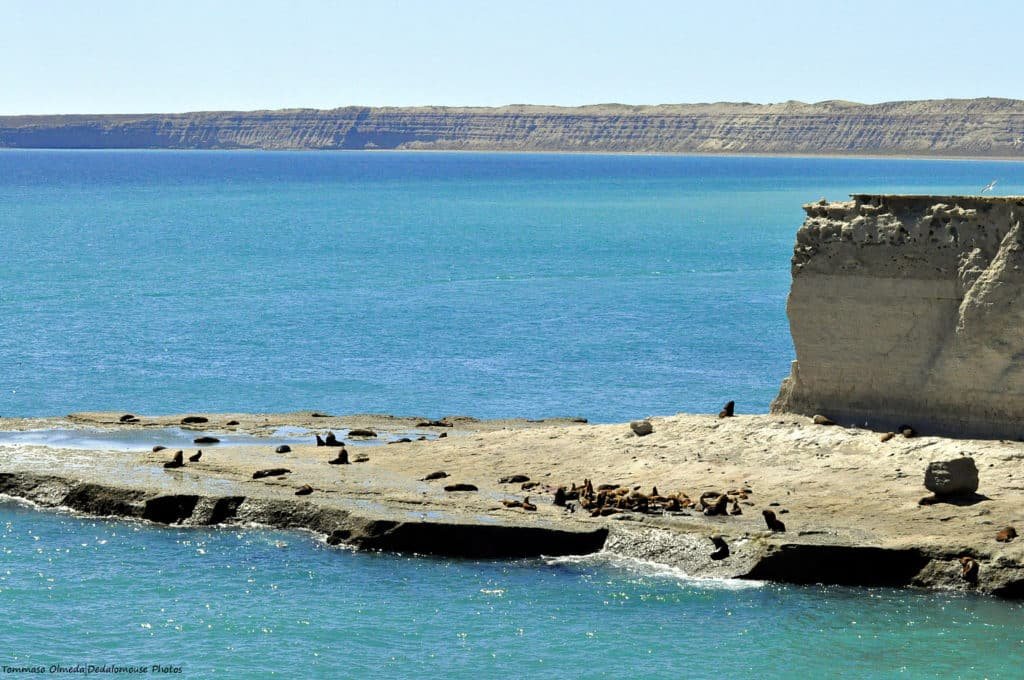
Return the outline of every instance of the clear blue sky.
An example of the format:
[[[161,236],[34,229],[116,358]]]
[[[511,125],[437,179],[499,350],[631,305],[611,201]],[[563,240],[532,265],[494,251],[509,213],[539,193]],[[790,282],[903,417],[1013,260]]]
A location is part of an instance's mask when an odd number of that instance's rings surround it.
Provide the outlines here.
[[[370,0],[329,2],[312,0],[180,1],[0,0],[0,114],[138,112],[305,107],[326,108],[348,105],[497,105],[516,103],[573,105],[608,102],[644,104],[720,101],[851,100],[871,103],[888,100],[992,96],[1024,98],[1020,32],[1024,22],[1024,3],[1018,2],[813,2],[776,0],[703,2],[639,0],[541,1]]]

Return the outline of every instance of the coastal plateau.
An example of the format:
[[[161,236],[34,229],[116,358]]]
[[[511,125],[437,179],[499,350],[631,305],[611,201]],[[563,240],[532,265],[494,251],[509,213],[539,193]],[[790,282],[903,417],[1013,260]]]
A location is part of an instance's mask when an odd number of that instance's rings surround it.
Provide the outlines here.
[[[588,152],[896,155],[1024,158],[1024,100],[986,99],[893,102],[867,105],[844,101],[788,102],[775,104],[725,103],[646,106],[607,104],[571,108],[521,105],[492,108],[419,107],[397,108],[348,107],[328,110],[298,109],[266,111],[104,115],[33,115],[0,117],[0,148],[309,149],[402,149]]]

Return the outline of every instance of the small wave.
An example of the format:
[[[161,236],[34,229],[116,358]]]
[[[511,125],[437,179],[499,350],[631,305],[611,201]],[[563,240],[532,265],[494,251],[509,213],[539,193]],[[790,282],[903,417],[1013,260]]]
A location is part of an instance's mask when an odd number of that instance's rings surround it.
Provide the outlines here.
[[[695,576],[687,573],[680,568],[662,563],[602,551],[586,555],[578,555],[554,557],[544,557],[544,562],[549,565],[574,565],[587,567],[610,568],[627,572],[644,577],[672,579],[693,587],[720,590],[744,590],[763,587],[766,582],[754,580],[728,578]]]

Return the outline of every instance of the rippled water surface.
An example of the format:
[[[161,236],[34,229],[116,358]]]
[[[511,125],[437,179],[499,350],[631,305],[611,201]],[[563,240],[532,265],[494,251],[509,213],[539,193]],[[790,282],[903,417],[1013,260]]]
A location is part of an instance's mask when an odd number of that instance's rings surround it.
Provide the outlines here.
[[[856,192],[974,193],[994,178],[1003,193],[1024,193],[1024,166],[1015,163],[779,158],[731,158],[501,154],[0,151],[0,416],[54,415],[100,409],[153,413],[317,410],[487,417],[579,415],[598,421],[717,408],[734,398],[740,412],[765,412],[793,357],[784,310],[791,250],[804,202]],[[1024,661],[1024,612],[1019,604],[941,593],[695,582],[669,570],[596,558],[550,562],[462,562],[349,552],[326,547],[307,535],[255,530],[180,530],[79,518],[0,504],[0,664],[177,664],[185,677],[846,677],[1020,677]],[[42,438],[57,446],[145,447],[149,442],[50,431],[3,436]]]
[[[559,561],[473,562],[355,553],[328,547],[304,534],[249,530],[160,529],[126,522],[87,519],[0,503],[0,605],[18,624],[0,627],[0,662],[14,665],[66,663],[181,665],[185,677],[406,677],[410,676],[466,678],[552,675],[556,677],[1018,677],[1024,661],[1024,610],[1021,605],[974,597],[889,590],[827,589],[688,580],[671,571],[598,557]]]

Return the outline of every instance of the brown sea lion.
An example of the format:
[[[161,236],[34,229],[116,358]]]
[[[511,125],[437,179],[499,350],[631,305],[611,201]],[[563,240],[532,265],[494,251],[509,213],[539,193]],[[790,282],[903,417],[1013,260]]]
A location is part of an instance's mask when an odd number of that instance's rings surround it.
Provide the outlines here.
[[[324,441],[324,445],[330,447],[343,446],[344,444],[337,439],[333,431],[329,431],[326,436]]]
[[[522,501],[516,500],[512,500],[504,499],[500,501],[504,507],[509,508],[518,508],[522,507]]]
[[[259,479],[268,477],[279,476],[292,472],[286,468],[270,468],[268,469],[258,470],[252,474],[252,479]]]
[[[428,474],[423,478],[419,481],[430,481],[438,479],[446,478],[450,475],[444,471],[436,471]]]
[[[729,510],[729,515],[735,516],[743,514],[739,504],[738,500],[733,500],[732,505]]]
[[[526,496],[523,501],[522,508],[526,511],[537,511],[537,506],[530,502],[530,497]]]
[[[567,500],[566,496],[567,496],[565,487],[558,487],[554,494],[553,505],[561,507],[565,507]]]
[[[995,539],[999,542],[1010,542],[1018,536],[1016,529],[1012,526],[1007,526],[998,532]]]
[[[172,460],[163,464],[163,467],[169,469],[179,468],[184,466],[184,462],[183,451],[179,450],[175,454]]]
[[[345,465],[349,464],[349,457],[346,448],[342,445],[335,458],[329,461],[328,460],[329,464],[336,465],[340,464]]]
[[[784,523],[778,520],[774,512],[770,510],[763,510],[762,514],[766,522],[768,529],[774,532],[785,532],[786,530]]]
[[[501,477],[498,481],[499,484],[518,483],[522,483],[529,482],[530,478],[526,475],[520,474],[513,475]]]
[[[192,462],[199,462],[199,461],[202,456],[202,450],[200,449],[196,453],[189,457],[189,461]]]
[[[202,436],[194,439],[192,443],[199,444],[215,444],[221,442],[218,438],[211,436]]]
[[[132,414],[124,414],[119,418],[119,422],[123,423],[134,422],[139,422],[136,416]]]
[[[316,441],[316,445],[317,447],[321,447],[326,446],[326,444],[319,434],[316,434],[315,437]]]
[[[976,583],[978,578],[979,566],[977,562],[972,558],[968,556],[962,556],[959,560],[961,567],[961,577],[970,583]]]
[[[153,453],[158,452],[166,449],[167,447],[161,445],[157,445],[152,448]]]
[[[895,436],[895,432],[887,432],[880,437],[880,442],[884,443],[892,440]]]
[[[445,492],[473,491],[478,491],[478,487],[472,484],[464,483],[459,483],[450,485],[444,487]]]
[[[719,418],[723,418],[735,416],[734,415],[735,402],[733,400],[729,400],[724,406],[718,415]]]
[[[291,450],[290,446],[286,445],[281,445],[277,447],[276,446],[275,452],[278,453],[286,453],[291,452]]]
[[[294,494],[298,496],[303,496],[312,494],[314,490],[311,486],[307,484],[299,488]]]

